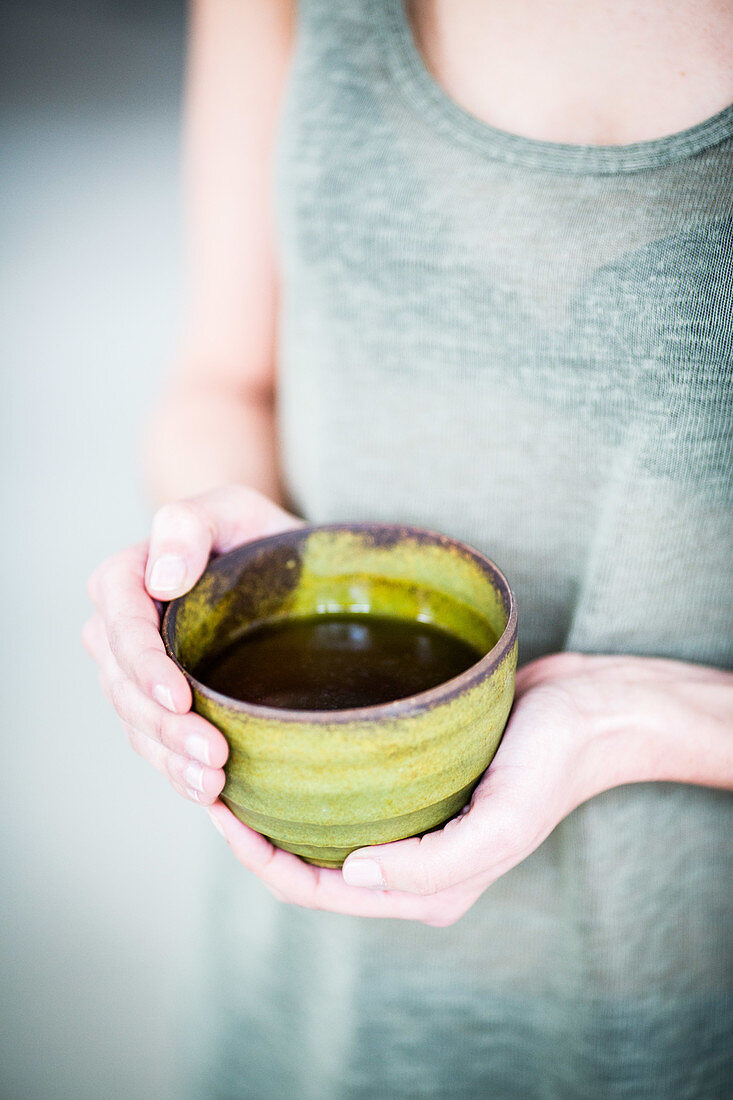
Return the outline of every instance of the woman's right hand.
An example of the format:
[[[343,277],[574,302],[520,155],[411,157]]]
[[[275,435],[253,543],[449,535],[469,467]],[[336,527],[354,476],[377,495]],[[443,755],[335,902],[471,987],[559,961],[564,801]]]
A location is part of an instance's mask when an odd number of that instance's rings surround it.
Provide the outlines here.
[[[225,783],[223,768],[229,751],[224,736],[212,725],[191,710],[192,698],[187,680],[166,653],[160,633],[160,610],[155,601],[168,601],[188,591],[203,572],[212,551],[225,552],[245,542],[300,525],[300,521],[254,490],[234,485],[163,505],[154,516],[150,540],[125,550],[105,560],[92,575],[87,589],[96,609],[82,631],[85,648],[99,666],[101,687],[116,711],[133,749],[162,772],[181,795],[206,806],[215,802]]]

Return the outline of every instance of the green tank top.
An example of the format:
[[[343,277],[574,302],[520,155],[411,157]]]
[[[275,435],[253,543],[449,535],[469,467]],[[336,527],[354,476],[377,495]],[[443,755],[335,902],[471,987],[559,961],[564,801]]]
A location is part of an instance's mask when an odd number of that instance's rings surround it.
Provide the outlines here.
[[[415,47],[401,0],[301,0],[297,49],[282,123],[277,190],[282,299],[279,354],[281,443],[285,476],[294,503],[311,521],[398,520],[439,529],[472,543],[495,560],[513,583],[520,612],[520,662],[559,650],[663,656],[731,668],[733,660],[731,369],[733,361],[733,107],[680,134],[623,147],[582,147],[529,140],[493,129],[462,110],[434,83]],[[500,879],[456,926],[445,929],[303,911],[282,905],[228,858],[221,868],[212,935],[222,964],[211,967],[209,1096],[382,1100],[435,1097],[568,1100],[724,1097],[733,1094],[732,799],[720,791],[678,784],[642,784],[613,789],[581,806],[526,861]]]

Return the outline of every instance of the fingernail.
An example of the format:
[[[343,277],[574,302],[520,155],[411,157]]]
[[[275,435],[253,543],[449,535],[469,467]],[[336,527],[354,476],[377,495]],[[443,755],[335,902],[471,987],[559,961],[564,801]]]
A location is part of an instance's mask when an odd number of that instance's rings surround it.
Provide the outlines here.
[[[210,765],[211,761],[208,741],[205,737],[197,733],[192,733],[186,739],[184,748],[187,755],[204,764]]]
[[[221,836],[225,838],[225,833],[223,827],[214,813],[209,809],[208,814],[212,823]]]
[[[186,576],[187,567],[184,558],[175,554],[164,554],[154,562],[150,575],[150,587],[161,592],[166,592],[175,590],[182,584]]]
[[[169,688],[164,685],[159,684],[154,686],[152,693],[153,699],[159,703],[167,709],[175,713],[175,709],[172,694]]]
[[[186,788],[186,793],[188,797],[197,802],[201,802],[201,796],[200,792],[192,788]]]
[[[186,767],[184,773],[184,781],[189,788],[193,788],[203,793],[203,786],[204,770],[203,766],[199,763],[191,761]]]
[[[368,859],[355,859],[344,864],[343,875],[345,882],[349,885],[361,887],[381,887],[385,885],[380,865],[375,861]]]

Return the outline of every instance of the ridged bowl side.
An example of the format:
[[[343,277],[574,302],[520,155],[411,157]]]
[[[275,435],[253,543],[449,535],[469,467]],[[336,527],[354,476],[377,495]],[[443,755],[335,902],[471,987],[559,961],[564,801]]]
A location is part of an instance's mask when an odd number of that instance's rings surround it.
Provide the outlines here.
[[[384,843],[429,831],[455,815],[467,802],[478,779],[487,768],[499,744],[512,702],[516,653],[516,642],[500,665],[469,690],[414,714],[393,717],[376,723],[360,721],[317,725],[235,714],[208,698],[197,698],[197,710],[227,733],[231,747],[224,801],[240,819],[279,846],[321,866],[340,866],[351,851],[365,845]]]

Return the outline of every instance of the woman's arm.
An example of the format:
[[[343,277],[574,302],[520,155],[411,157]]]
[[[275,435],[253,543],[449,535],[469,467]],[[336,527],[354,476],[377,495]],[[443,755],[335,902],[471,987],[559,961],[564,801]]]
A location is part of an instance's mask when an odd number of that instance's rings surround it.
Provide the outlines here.
[[[185,119],[185,168],[188,289],[185,326],[177,366],[161,404],[150,421],[146,443],[146,468],[153,493],[159,501],[181,498],[227,483],[245,484],[275,498],[278,494],[273,419],[277,278],[274,245],[271,172],[278,115],[286,79],[293,34],[294,0],[193,0],[191,19]]]
[[[272,421],[275,349],[276,281],[271,204],[271,163],[276,123],[291,45],[293,12],[291,0],[197,0],[193,5],[186,132],[187,203],[189,214],[189,301],[178,367],[148,432],[147,463],[151,486],[164,505],[155,515],[151,539],[108,558],[93,574],[88,589],[96,610],[82,632],[85,646],[99,666],[101,686],[118,713],[133,749],[166,775],[177,791],[195,802],[212,804],[223,787],[227,745],[220,731],[190,710],[192,699],[186,680],[164,651],[155,599],[168,600],[189,589],[204,569],[211,549],[220,551],[297,523],[264,495],[277,493],[277,479]]]

